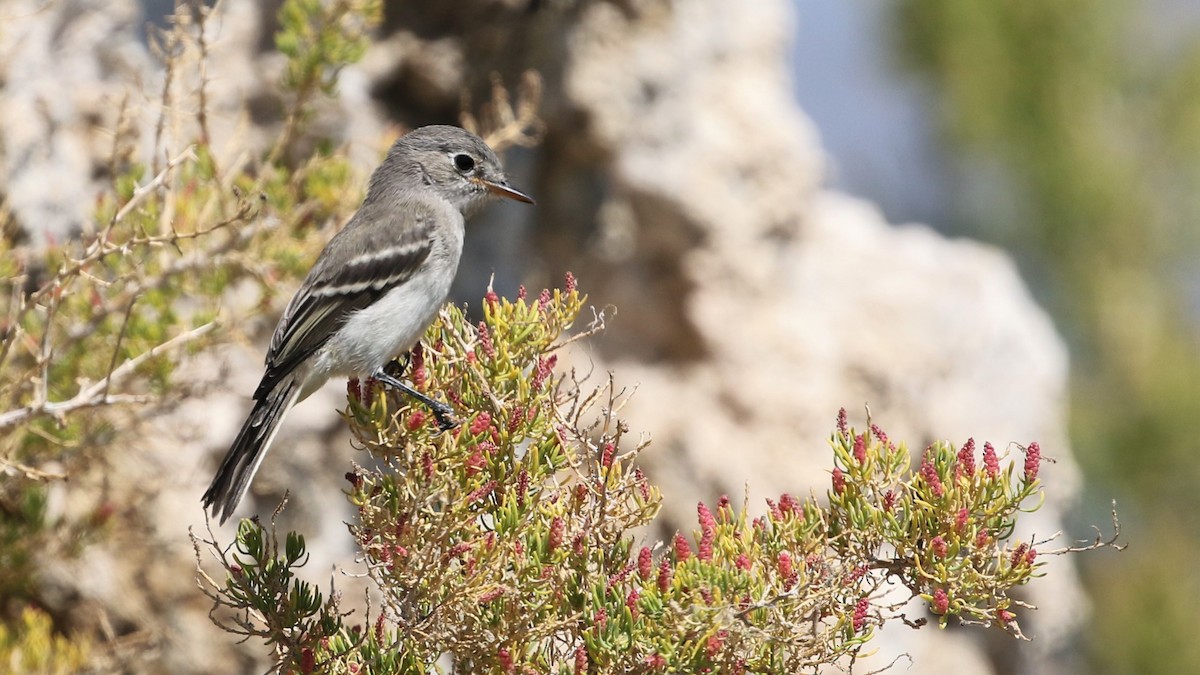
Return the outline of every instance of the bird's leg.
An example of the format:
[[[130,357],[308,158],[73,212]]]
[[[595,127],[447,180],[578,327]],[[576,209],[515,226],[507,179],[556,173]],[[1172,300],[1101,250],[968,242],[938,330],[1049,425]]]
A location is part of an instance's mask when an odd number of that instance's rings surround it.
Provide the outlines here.
[[[416,390],[388,372],[393,370],[392,366],[400,366],[395,360],[375,372],[371,377],[387,386],[400,391],[417,400],[430,409],[438,423],[439,428],[444,432],[457,426],[458,422],[453,419],[454,409],[448,405],[433,399]],[[405,358],[405,364],[401,369],[401,373],[407,366],[408,358]]]

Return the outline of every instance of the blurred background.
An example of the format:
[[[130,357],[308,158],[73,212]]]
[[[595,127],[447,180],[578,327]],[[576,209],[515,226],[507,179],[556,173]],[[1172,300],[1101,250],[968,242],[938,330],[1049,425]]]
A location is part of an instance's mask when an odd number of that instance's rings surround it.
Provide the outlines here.
[[[891,222],[925,221],[944,233],[995,243],[1013,255],[1039,303],[1049,310],[1070,348],[1070,436],[1086,481],[1069,519],[1069,531],[1085,537],[1087,525],[1104,522],[1109,498],[1117,500],[1130,549],[1119,556],[1084,556],[1078,559],[1094,610],[1079,642],[1087,657],[1083,672],[1139,673],[1200,671],[1200,646],[1192,638],[1191,610],[1200,594],[1200,475],[1200,177],[1200,3],[1182,1],[1070,0],[1046,3],[962,3],[951,0],[904,0],[889,3],[796,1],[799,24],[792,54],[798,101],[814,121],[831,160],[830,183],[876,202]]]
[[[1115,498],[1128,549],[1048,559],[1047,577],[1030,585],[1022,625],[1034,642],[1017,643],[996,629],[884,630],[870,670],[906,653],[905,672],[1008,673],[1200,673],[1192,610],[1200,587],[1200,263],[1200,3],[1187,0],[956,1],[682,0],[412,0],[388,3],[363,60],[340,73],[337,95],[322,104],[303,142],[344,150],[364,179],[395,132],[424,123],[455,123],[490,97],[495,81],[512,89],[530,69],[542,77],[540,144],[510,149],[504,159],[513,183],[538,197],[538,209],[491,208],[472,226],[454,299],[476,304],[491,277],[502,294],[554,284],[570,269],[597,307],[616,306],[608,327],[574,361],[638,389],[624,415],[655,441],[643,458],[667,500],[657,537],[693,527],[696,501],[745,494],[753,510],[781,492],[821,494],[829,483],[827,437],[841,406],[860,429],[870,419],[917,450],[935,439],[992,441],[999,448],[1035,440],[1058,462],[1043,469],[1048,502],[1026,520],[1020,536],[1044,538],[1063,530],[1058,546],[1108,529]],[[0,574],[1,610],[33,598],[65,631],[87,631],[109,641],[119,672],[262,672],[266,657],[212,627],[196,587],[188,526],[203,526],[198,498],[242,419],[279,306],[238,325],[249,340],[196,356],[186,370],[197,393],[153,419],[153,437],[121,438],[109,460],[47,487],[54,531],[66,539],[102,505],[120,520],[104,534],[45,548],[32,580]],[[146,39],[147,26],[167,26],[170,0],[0,0],[0,193],[18,237],[32,246],[81,231],[107,178],[105,167],[120,98],[131,89],[151,120],[164,69]],[[345,392],[332,384],[290,418],[243,509],[265,513],[298,484],[281,524],[309,535],[312,581],[327,583],[332,564],[354,570],[341,481],[353,453],[338,416]],[[224,1],[207,25],[209,121],[219,166],[236,153],[259,152],[279,128],[288,100],[274,43],[278,2]],[[150,147],[153,121],[125,130]]]

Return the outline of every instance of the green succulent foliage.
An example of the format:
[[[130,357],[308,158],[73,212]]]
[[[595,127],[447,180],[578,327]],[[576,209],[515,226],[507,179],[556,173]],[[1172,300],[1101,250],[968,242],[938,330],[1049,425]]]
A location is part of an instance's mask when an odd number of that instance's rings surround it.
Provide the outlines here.
[[[38,673],[46,675],[63,675],[80,672],[87,662],[87,657],[91,649],[91,644],[84,640],[70,640],[55,632],[52,620],[48,615],[32,607],[25,607],[19,614],[19,618],[11,624],[0,623],[0,661],[10,672],[27,673]]]
[[[280,28],[275,37],[276,49],[288,59],[283,82],[286,88],[302,93],[318,90],[326,94],[333,94],[340,68],[361,59],[369,43],[368,31],[380,22],[382,15],[382,3],[378,0],[290,0],[282,5],[278,13]]]
[[[616,416],[623,398],[611,383],[585,387],[573,371],[561,373],[556,359],[586,303],[569,276],[564,288],[509,300],[488,293],[476,325],[456,306],[445,307],[411,358],[408,373],[416,388],[448,402],[457,411],[459,426],[443,432],[429,411],[371,382],[351,382],[345,416],[358,443],[384,466],[349,472],[347,496],[358,514],[350,526],[383,604],[353,624],[328,601],[318,622],[297,612],[279,583],[261,597],[214,593],[217,603],[252,609],[260,618],[239,624],[277,647],[281,662],[301,672],[431,672],[448,653],[457,672],[617,673],[634,672],[805,672],[859,658],[880,624],[899,619],[899,610],[882,602],[882,585],[890,577],[924,599],[943,626],[950,617],[1019,631],[1010,591],[1037,576],[1040,564],[1028,544],[1009,545],[1020,511],[1037,508],[1039,448],[1031,443],[1021,475],[1010,463],[1003,471],[990,444],[978,458],[972,441],[957,451],[943,442],[930,447],[915,470],[904,445],[895,446],[877,426],[858,433],[841,417],[831,440],[834,468],[825,500],[780,495],[757,517],[723,497],[715,505],[697,504],[697,530],[664,546],[638,546],[633,531],[652,522],[662,497],[636,466],[641,445],[628,448],[628,426]],[[263,546],[259,527],[243,521],[237,547]],[[246,567],[225,562],[230,584],[246,579]],[[291,595],[309,599],[321,597],[311,588]]]

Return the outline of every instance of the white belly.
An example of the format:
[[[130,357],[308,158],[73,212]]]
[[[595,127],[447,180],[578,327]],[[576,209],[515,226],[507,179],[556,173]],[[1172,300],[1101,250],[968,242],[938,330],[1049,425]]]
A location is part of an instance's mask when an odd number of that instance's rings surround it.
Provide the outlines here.
[[[344,325],[316,354],[302,387],[301,398],[306,397],[321,386],[330,377],[339,375],[364,378],[376,372],[394,358],[412,348],[419,340],[436,315],[448,295],[456,270],[455,265],[445,265],[440,274],[424,269],[408,281],[389,291],[373,304],[351,315]]]

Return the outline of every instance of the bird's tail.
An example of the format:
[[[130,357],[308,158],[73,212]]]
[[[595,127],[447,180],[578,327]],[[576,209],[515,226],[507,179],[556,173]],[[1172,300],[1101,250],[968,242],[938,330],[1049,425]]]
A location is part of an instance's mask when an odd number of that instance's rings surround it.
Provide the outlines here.
[[[277,433],[281,422],[298,397],[300,390],[294,378],[289,376],[281,381],[256,403],[222,462],[211,484],[203,497],[203,503],[222,524],[227,520],[243,497]]]

